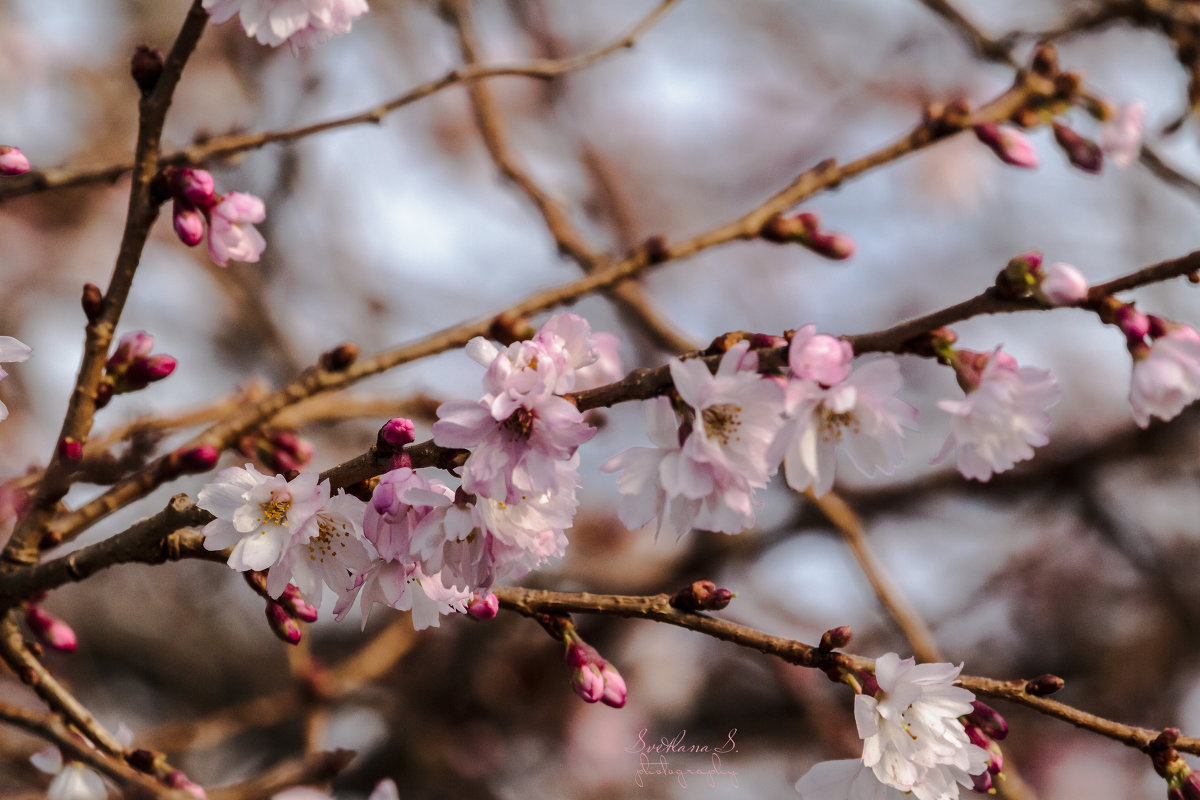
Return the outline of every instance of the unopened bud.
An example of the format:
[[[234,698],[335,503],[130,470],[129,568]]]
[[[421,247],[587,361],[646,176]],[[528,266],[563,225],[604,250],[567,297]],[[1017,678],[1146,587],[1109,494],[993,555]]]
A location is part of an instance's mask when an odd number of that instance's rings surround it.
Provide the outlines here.
[[[72,463],[77,462],[81,459],[83,451],[83,445],[79,440],[68,436],[59,440],[57,447],[57,451],[60,458],[64,461]]]
[[[0,145],[0,176],[16,176],[29,172],[31,168],[30,163],[27,158],[18,148],[6,145]]]
[[[982,772],[971,776],[973,784],[974,791],[986,794],[991,794],[993,789],[993,780],[992,773],[987,769]]]
[[[209,209],[217,203],[215,192],[215,182],[211,174],[205,170],[188,167],[169,168],[168,178],[170,185],[170,191],[173,197],[193,206],[203,209]]]
[[[966,718],[969,723],[979,728],[992,739],[999,741],[1005,739],[1009,730],[1007,722],[1002,715],[990,706],[977,700],[971,703],[973,710]]]
[[[173,769],[166,778],[166,783],[169,787],[182,790],[192,795],[197,800],[207,800],[207,794],[203,788],[189,779],[185,773],[178,769]]]
[[[1094,174],[1099,173],[1103,166],[1103,154],[1099,145],[1083,136],[1066,126],[1056,122],[1052,126],[1056,142],[1067,156],[1071,164],[1082,171]]]
[[[603,691],[599,701],[613,708],[622,708],[627,702],[627,688],[623,678],[611,663],[605,662],[601,668],[601,676],[603,680]]]
[[[319,610],[306,602],[296,585],[288,584],[277,601],[293,618],[306,622],[315,622],[318,618]]]
[[[302,630],[300,626],[287,610],[278,603],[271,601],[266,604],[266,616],[271,630],[280,640],[292,645],[298,645],[302,638]]]
[[[177,236],[181,242],[190,247],[199,244],[204,238],[205,227],[203,217],[195,207],[175,201],[173,208],[173,226]]]
[[[1148,316],[1137,310],[1133,304],[1122,304],[1113,311],[1113,324],[1119,328],[1126,337],[1128,343],[1132,345],[1142,343],[1151,330],[1151,322]]]
[[[974,127],[975,136],[999,157],[1004,163],[1023,168],[1036,168],[1039,163],[1036,151],[1027,136],[1015,127],[993,123],[982,123]]]
[[[654,235],[645,240],[642,247],[646,255],[647,261],[651,264],[657,264],[667,261],[670,257],[670,252],[668,244],[665,238],[661,235]]]
[[[1048,42],[1039,42],[1035,49],[1032,58],[1031,69],[1034,73],[1051,78],[1057,75],[1060,71],[1057,53],[1054,45]]]
[[[112,380],[106,376],[97,386],[96,392],[95,407],[98,410],[104,408],[110,401],[114,393]]]
[[[123,335],[118,343],[117,347],[106,363],[106,369],[112,374],[128,368],[136,358],[147,356],[152,352],[154,341],[153,336],[144,331],[136,331]]]
[[[1036,292],[1042,300],[1053,306],[1069,305],[1083,301],[1088,295],[1088,282],[1081,272],[1072,265],[1061,262],[1057,262],[1047,267]]]
[[[358,345],[352,342],[345,342],[321,355],[319,362],[322,369],[332,372],[340,372],[345,370],[353,364],[359,354]]]
[[[1187,774],[1182,780],[1179,786],[1184,800],[1200,800],[1200,774],[1194,771]]]
[[[26,622],[32,632],[42,643],[56,650],[67,652],[75,651],[77,647],[77,638],[72,628],[65,622],[45,611],[40,605],[30,602],[25,605],[25,614]]]
[[[1036,696],[1046,696],[1054,693],[1060,690],[1065,686],[1065,682],[1061,677],[1051,674],[1044,674],[1026,682],[1025,691],[1029,694]]]
[[[126,756],[127,763],[137,771],[148,774],[153,774],[159,764],[165,763],[165,758],[163,754],[144,748],[137,748],[130,751]]]
[[[94,284],[89,282],[84,284],[81,299],[81,305],[89,323],[94,323],[101,315],[103,311],[103,296],[99,287]]]
[[[147,96],[152,92],[161,74],[164,64],[162,52],[147,45],[137,45],[131,59],[131,74],[142,95]]]
[[[499,601],[497,596],[490,592],[485,595],[481,595],[477,593],[473,595],[466,609],[469,616],[477,620],[484,621],[492,619],[497,616],[499,608]]]
[[[217,464],[221,451],[213,445],[201,445],[196,447],[176,451],[178,463],[182,473],[188,474],[201,473],[212,469]]]
[[[377,437],[379,441],[394,448],[402,447],[415,441],[415,426],[412,420],[406,418],[399,417],[388,420],[381,428]]]
[[[128,391],[144,388],[149,384],[163,379],[171,375],[176,368],[177,362],[174,357],[164,354],[160,354],[147,357],[135,359],[125,374],[125,385]]]
[[[844,625],[827,630],[822,636],[818,645],[818,649],[823,652],[828,652],[846,647],[851,640],[852,634],[851,626]]]
[[[567,664],[572,668],[571,682],[573,688],[581,698],[590,703],[600,701],[615,708],[623,707],[627,698],[627,690],[623,679],[617,670],[602,657],[593,647],[578,639],[577,637],[569,642],[566,653]]]

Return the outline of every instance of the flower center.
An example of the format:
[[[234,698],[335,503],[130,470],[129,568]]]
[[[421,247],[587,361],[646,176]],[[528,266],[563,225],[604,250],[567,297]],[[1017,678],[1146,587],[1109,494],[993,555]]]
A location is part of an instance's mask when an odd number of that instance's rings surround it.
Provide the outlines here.
[[[265,526],[273,524],[288,527],[287,515],[290,508],[291,497],[285,499],[274,498],[267,502],[260,504],[262,515],[256,520],[264,524],[264,528],[259,532],[264,535],[267,533]]]
[[[353,537],[346,522],[338,522],[328,516],[318,516],[318,534],[307,542],[310,561],[324,562],[328,558],[332,559],[337,557],[339,549],[347,547],[347,540]]]
[[[739,438],[737,434],[740,427],[740,418],[741,406],[728,403],[709,406],[703,409],[701,414],[708,437],[717,441],[724,446],[728,446],[731,440],[735,441]]]
[[[859,433],[859,422],[853,411],[835,412],[822,405],[819,410],[817,424],[822,440],[840,443],[844,430],[848,428],[854,433]]]
[[[520,438],[527,439],[530,437],[535,417],[532,411],[522,407],[513,412],[513,414],[502,423],[503,427]]]

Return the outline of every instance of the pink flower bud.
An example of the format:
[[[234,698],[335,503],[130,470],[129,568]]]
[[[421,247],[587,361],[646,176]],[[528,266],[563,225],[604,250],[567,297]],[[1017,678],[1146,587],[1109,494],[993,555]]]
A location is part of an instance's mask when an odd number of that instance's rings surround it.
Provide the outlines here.
[[[277,601],[294,618],[309,623],[317,621],[319,613],[318,609],[308,604],[300,593],[299,589],[292,584],[288,584]]]
[[[1037,153],[1028,137],[1018,129],[1007,125],[1002,126],[995,123],[984,123],[974,127],[975,136],[999,157],[1004,163],[1023,168],[1036,168],[1039,163]]]
[[[1070,163],[1077,168],[1083,171],[1094,174],[1099,173],[1103,166],[1103,154],[1100,146],[1066,126],[1056,122],[1052,124],[1056,142],[1067,156]]]
[[[219,459],[220,453],[219,449],[212,445],[202,445],[177,452],[179,465],[184,473],[198,473],[205,472],[215,467]]]
[[[499,607],[499,600],[495,594],[490,592],[483,596],[477,593],[473,595],[467,607],[467,613],[473,618],[477,620],[484,621],[492,619],[497,616]]]
[[[172,194],[177,198],[181,198],[191,204],[200,208],[209,208],[215,204],[215,183],[211,174],[204,170],[186,167],[174,169],[171,174],[171,186]]]
[[[856,253],[856,243],[850,236],[840,233],[820,234],[813,235],[807,244],[808,248],[819,255],[836,260],[843,260],[851,258]]]
[[[1077,303],[1087,298],[1088,288],[1087,280],[1078,269],[1066,263],[1056,262],[1046,269],[1038,290],[1039,296],[1046,302],[1053,306],[1059,306]]]
[[[852,636],[851,626],[843,625],[827,630],[821,637],[818,649],[823,652],[830,652],[836,649],[844,648],[850,641]]]
[[[966,718],[969,723],[979,728],[988,736],[994,740],[1001,741],[1008,735],[1009,727],[1003,716],[990,706],[977,700],[971,703],[973,710]]]
[[[1200,774],[1192,770],[1182,781],[1180,787],[1183,797],[1187,800],[1200,800]]]
[[[176,201],[174,205],[173,220],[174,229],[181,242],[190,247],[198,244],[204,239],[204,221],[202,216],[196,208]]]
[[[980,793],[989,794],[992,792],[993,784],[992,772],[985,770],[979,774],[971,776],[973,784],[973,790]]]
[[[302,638],[302,631],[299,625],[287,610],[277,602],[270,601],[266,606],[266,616],[272,631],[277,637],[286,643],[293,645],[298,645]]]
[[[83,446],[81,442],[72,437],[63,437],[58,443],[57,451],[59,455],[64,461],[71,462],[76,462],[81,459],[83,451]]]
[[[26,621],[32,633],[41,641],[48,646],[59,651],[68,652],[76,650],[77,646],[77,638],[73,630],[68,624],[45,611],[42,607],[31,602],[25,605],[25,613]]]
[[[125,378],[129,389],[138,389],[143,388],[149,384],[170,376],[176,368],[177,362],[173,356],[163,354],[135,359],[126,373]]]
[[[189,779],[181,770],[175,769],[166,777],[166,782],[169,787],[177,789],[181,789],[190,794],[198,800],[207,800],[207,794],[203,788]]]
[[[135,358],[147,356],[152,352],[154,341],[153,336],[144,331],[135,331],[122,336],[116,349],[106,363],[106,368],[110,373],[126,369],[132,363]]]
[[[788,362],[793,376],[802,380],[811,380],[826,386],[833,386],[843,381],[850,373],[853,351],[851,345],[828,335],[815,333],[815,325],[809,323],[797,330],[793,336],[788,356]]]
[[[404,418],[392,418],[381,429],[378,437],[385,442],[396,447],[404,446],[415,441],[415,426],[411,419]]]
[[[28,160],[18,148],[0,144],[0,176],[15,176],[29,172],[31,168]]]
[[[614,708],[622,708],[627,702],[627,687],[621,675],[609,662],[605,662],[600,670],[603,681],[603,691],[599,701]]]
[[[1141,343],[1150,332],[1151,323],[1148,317],[1137,310],[1133,304],[1124,304],[1115,310],[1113,324],[1120,328],[1131,345]]]
[[[596,649],[578,639],[577,634],[575,639],[569,642],[566,654],[568,665],[572,668],[571,685],[581,698],[590,703],[600,701],[615,708],[623,707],[627,697],[627,690],[623,679],[615,668],[599,655]]]

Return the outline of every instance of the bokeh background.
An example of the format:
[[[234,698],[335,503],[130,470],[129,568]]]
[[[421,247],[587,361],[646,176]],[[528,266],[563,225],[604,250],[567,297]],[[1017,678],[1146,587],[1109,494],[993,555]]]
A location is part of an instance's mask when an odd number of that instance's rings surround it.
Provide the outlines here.
[[[114,568],[47,601],[80,635],[78,653],[46,659],[110,728],[122,722],[207,787],[232,783],[311,750],[352,747],[360,756],[333,785],[338,798],[357,798],[391,775],[405,798],[795,797],[793,782],[817,760],[857,755],[849,693],[813,674],[690,632],[644,621],[578,620],[582,632],[627,678],[630,703],[621,711],[583,704],[570,690],[561,650],[533,622],[507,614],[488,624],[450,617],[437,629],[413,633],[405,615],[380,608],[367,624],[319,622],[292,652],[269,634],[258,598],[219,564]],[[931,461],[949,429],[935,402],[960,394],[948,369],[906,356],[904,397],[922,412],[897,475],[867,480],[842,463],[838,489],[866,522],[869,538],[892,577],[929,623],[947,656],[973,674],[1010,678],[1054,672],[1068,681],[1060,699],[1125,722],[1200,733],[1200,597],[1192,574],[1200,548],[1196,412],[1139,432],[1127,407],[1129,360],[1119,333],[1079,310],[974,319],[955,327],[965,348],[1005,351],[1057,374],[1065,394],[1039,458],[982,487]],[[263,261],[221,269],[179,243],[162,218],[147,248],[120,331],[148,330],[181,364],[171,379],[115,401],[98,417],[99,436],[147,419],[197,412],[197,423],[288,379],[334,344],[351,339],[369,354],[507,306],[535,289],[577,278],[525,196],[502,180],[482,144],[464,87],[455,87],[364,125],[210,164],[219,191],[251,191],[268,205]],[[953,27],[917,0],[843,0],[837,3],[685,0],[631,49],[550,83],[516,76],[489,80],[520,162],[570,213],[595,249],[620,254],[653,234],[679,240],[740,216],[821,159],[852,160],[906,133],[927,101],[988,100],[1012,82],[1012,67],[979,59]],[[1069,167],[1047,130],[1033,131],[1040,169],[1007,168],[967,134],[877,170],[803,206],[858,242],[855,258],[835,264],[797,247],[738,242],[659,268],[640,281],[661,322],[697,344],[731,329],[779,332],[811,322],[830,334],[869,332],[977,294],[1012,256],[1035,247],[1098,282],[1197,248],[1200,190],[1168,183],[1140,164],[1091,176]],[[834,530],[781,482],[766,494],[757,529],[733,537],[696,531],[679,540],[624,529],[615,518],[615,481],[596,467],[642,435],[637,408],[606,411],[604,431],[581,451],[584,501],[564,564],[528,579],[527,585],[602,592],[657,593],[710,577],[739,595],[723,616],[809,643],[833,625],[853,625],[855,653],[909,652]],[[348,35],[298,55],[251,42],[234,23],[209,27],[183,78],[166,127],[168,149],[221,133],[286,128],[366,109],[461,64],[455,37],[433,2],[376,2]],[[136,99],[127,59],[139,42],[167,48],[188,7],[183,1],[0,0],[0,142],[20,146],[36,167],[85,166],[128,157],[135,137]],[[35,348],[0,386],[12,417],[0,427],[0,478],[14,478],[44,461],[54,443],[82,348],[81,284],[106,284],[121,234],[128,180],[14,198],[0,204],[0,329]],[[1061,62],[1112,103],[1145,102],[1150,146],[1181,173],[1200,176],[1197,122],[1187,115],[1188,76],[1163,30],[1122,20],[1072,34],[1061,27],[1100,3],[959,1],[957,7],[993,38],[1014,32],[1014,57],[1024,60],[1041,31],[1055,31]],[[324,469],[365,450],[389,415],[412,414],[424,439],[437,401],[478,394],[479,367],[453,351],[366,382],[290,420],[316,446],[311,468]],[[1005,749],[1032,798],[1159,799],[1166,789],[1142,754],[1055,721],[1000,705],[1014,727]],[[646,1],[481,0],[472,7],[486,64],[585,53],[617,37],[654,7]],[[718,747],[736,728],[735,746],[714,786],[650,776],[635,785],[638,734]],[[587,298],[571,309],[623,338],[626,368],[661,364],[668,357],[603,298]],[[0,728],[0,796],[37,797],[46,781],[27,764],[35,739]],[[1142,310],[1200,324],[1197,292],[1181,279],[1134,293]],[[160,509],[173,492],[199,490],[203,477],[180,481],[97,525],[79,543],[95,542]],[[197,428],[184,427],[116,446],[158,452]],[[37,707],[30,693],[4,673],[0,698]],[[1066,121],[1095,138],[1099,124],[1076,109]],[[66,500],[73,506],[103,489],[79,485]],[[671,758],[696,769],[708,759],[695,754]],[[1197,4],[1172,4],[1185,19]]]

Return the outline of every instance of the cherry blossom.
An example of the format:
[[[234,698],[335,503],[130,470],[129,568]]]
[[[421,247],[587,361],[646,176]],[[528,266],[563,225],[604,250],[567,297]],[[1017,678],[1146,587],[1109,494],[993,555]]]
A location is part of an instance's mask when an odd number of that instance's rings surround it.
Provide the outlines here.
[[[468,355],[488,368],[484,377],[485,394],[478,400],[450,401],[437,409],[439,420],[433,426],[434,442],[444,447],[465,448],[472,451],[462,469],[463,490],[505,503],[519,502],[522,495],[538,495],[560,485],[559,469],[596,433],[573,403],[555,394],[573,389],[576,370],[594,363],[599,357],[586,322],[575,315],[562,314],[550,319],[532,340],[519,342],[502,349],[479,337],[468,344]]]
[[[27,360],[32,354],[32,350],[29,346],[10,336],[0,336],[0,363],[22,362]],[[0,422],[8,417],[9,412],[4,403],[0,401]],[[0,380],[7,376],[7,372],[0,365]]]
[[[245,33],[265,45],[277,46],[288,40],[296,48],[314,47],[332,36],[349,33],[354,19],[369,10],[365,0],[204,0],[203,6],[216,23],[223,23],[238,14]]]
[[[675,388],[686,407],[688,430],[682,441],[668,404],[664,406],[661,399],[647,402],[647,425],[655,448],[634,447],[604,463],[602,471],[623,471],[617,485],[623,496],[620,513],[623,521],[633,527],[658,516],[660,526],[669,504],[671,524],[680,536],[693,526],[735,534],[754,524],[754,491],[765,487],[772,469],[767,454],[781,424],[784,390],[777,381],[757,375],[755,359],[747,342],[740,342],[725,353],[714,376],[702,360],[672,360],[669,365]]]
[[[281,476],[267,477],[248,464],[244,467],[231,467],[221,471],[215,480],[206,485],[198,494],[197,505],[217,516],[204,527],[206,549],[218,550],[233,546],[228,566],[239,571],[273,569],[282,559],[295,531],[301,529],[325,503],[328,497],[328,482],[318,485],[316,473],[302,473],[289,482]],[[281,591],[288,581],[274,580],[273,584]]]
[[[951,433],[934,462],[941,461],[954,451],[958,470],[967,478],[986,482],[994,474],[1011,469],[1017,462],[1033,457],[1033,447],[1047,444],[1050,419],[1047,410],[1061,400],[1061,391],[1051,373],[1037,367],[1018,367],[1016,360],[997,349],[990,355],[965,351],[958,351],[960,381],[969,392],[963,400],[941,400],[938,406],[951,414]]]
[[[257,263],[267,243],[253,225],[265,220],[265,209],[262,200],[252,195],[240,192],[230,192],[210,210],[208,215],[209,223],[208,246],[210,257],[219,266],[225,267],[229,260]]]
[[[916,410],[894,396],[903,387],[897,360],[889,357],[874,361],[856,369],[836,385],[826,386],[813,380],[793,379],[788,382],[785,421],[772,446],[771,459],[783,458],[787,484],[799,492],[811,487],[818,497],[832,489],[835,475],[837,447],[841,446],[858,469],[867,475],[892,472],[903,459],[903,430],[915,428]]]
[[[959,718],[973,711],[971,691],[952,685],[963,667],[945,663],[916,664],[915,659],[900,659],[896,653],[888,653],[876,660],[875,677],[879,690],[875,695],[861,694],[855,697],[855,720],[859,735],[864,741],[863,764],[871,769],[880,782],[903,791],[910,791],[921,800],[957,797],[956,783],[969,788],[974,784],[970,776],[983,772],[989,763],[986,751],[971,743]]]
[[[356,497],[340,492],[323,503],[308,520],[293,530],[278,564],[268,573],[267,590],[272,597],[278,597],[290,581],[306,598],[319,605],[323,585],[340,594],[353,584],[353,576],[368,569],[372,560],[362,540],[359,521],[363,519],[364,503]]]
[[[1132,163],[1140,154],[1145,125],[1145,104],[1138,99],[1119,106],[1114,116],[1104,127],[1101,138],[1101,146],[1116,166],[1125,167]]]
[[[1140,427],[1148,427],[1151,415],[1167,421],[1173,418],[1200,396],[1200,335],[1189,325],[1159,321],[1165,328],[1164,334],[1154,339],[1149,346],[1137,341],[1129,350],[1134,359],[1129,397],[1135,420]]]

